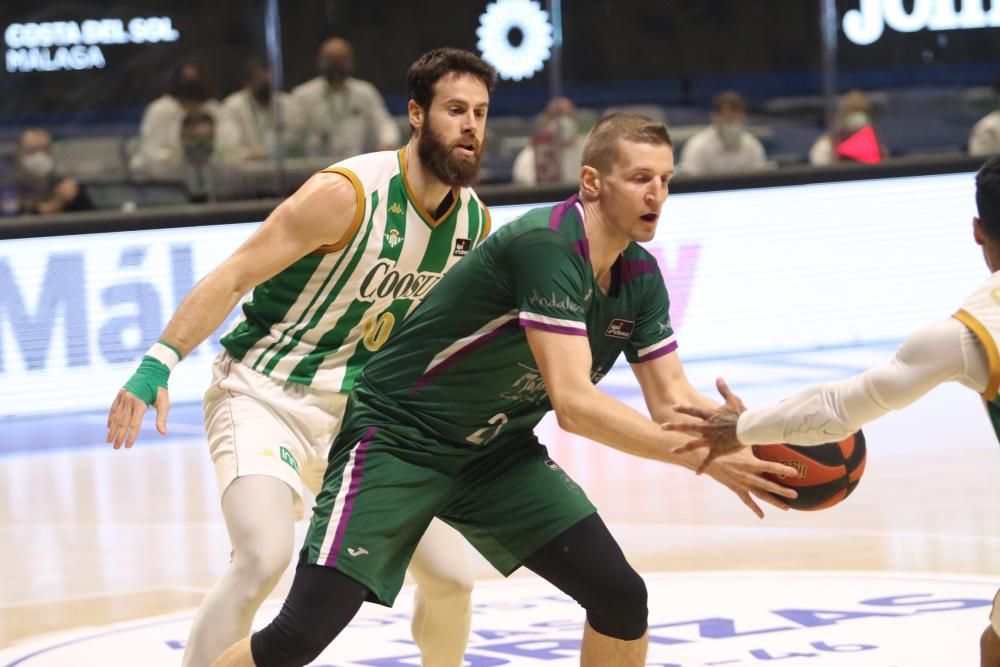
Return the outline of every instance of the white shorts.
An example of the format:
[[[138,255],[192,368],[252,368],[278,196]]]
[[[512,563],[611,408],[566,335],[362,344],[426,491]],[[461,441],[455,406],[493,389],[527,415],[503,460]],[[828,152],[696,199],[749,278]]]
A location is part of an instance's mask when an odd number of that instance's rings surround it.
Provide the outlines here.
[[[213,362],[213,380],[204,397],[205,425],[210,453],[215,466],[220,497],[237,477],[252,475],[267,475],[284,481],[295,493],[295,518],[303,517],[303,485],[315,495],[321,487],[330,447],[340,427],[347,400],[347,393],[321,391],[299,384],[275,380],[251,369],[224,351]]]

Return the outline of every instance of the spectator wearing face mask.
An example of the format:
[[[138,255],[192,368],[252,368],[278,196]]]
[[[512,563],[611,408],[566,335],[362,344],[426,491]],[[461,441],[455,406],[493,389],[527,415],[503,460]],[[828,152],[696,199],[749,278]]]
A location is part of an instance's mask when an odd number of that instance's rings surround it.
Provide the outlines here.
[[[761,170],[769,167],[763,145],[747,128],[747,110],[744,98],[737,92],[727,91],[717,95],[714,100],[710,126],[694,134],[683,146],[678,172],[685,175],[708,175],[742,173]]]
[[[833,132],[821,135],[815,142],[809,152],[809,163],[814,166],[823,166],[833,164],[844,159],[837,154],[837,146],[868,125],[874,127],[873,110],[873,104],[871,100],[864,92],[854,89],[843,95],[839,101],[834,122]],[[887,156],[888,152],[885,147],[880,144],[881,157]]]
[[[15,178],[20,214],[54,214],[67,211],[89,210],[94,208],[83,186],[74,178],[61,176],[57,173],[57,164],[52,151],[52,138],[48,132],[39,128],[30,128],[21,133],[16,151]]]
[[[522,185],[533,185],[551,183],[576,183],[579,178],[582,159],[583,146],[577,109],[572,101],[564,97],[550,99],[542,115],[538,129],[532,136],[531,143],[520,151],[513,164],[512,179],[514,183]]]
[[[288,94],[279,91],[273,100],[271,68],[261,60],[254,58],[247,62],[244,87],[227,97],[222,104],[217,131],[217,146],[219,154],[225,161],[263,160],[276,158],[279,149],[277,120],[275,116],[275,102],[278,106],[282,125],[281,153],[286,157],[295,157],[301,154],[301,123],[297,107]]]
[[[186,60],[178,66],[173,75],[169,91],[151,103],[145,110],[141,124],[138,144],[130,162],[131,168],[136,175],[154,178],[176,178],[183,164],[183,152],[180,140],[182,121],[186,115],[196,112],[206,112],[215,118],[220,109],[218,102],[212,97],[212,90],[200,65]]]
[[[353,77],[354,65],[353,50],[349,42],[341,38],[332,38],[323,42],[319,50],[317,62],[319,75],[293,89],[291,94],[301,113],[304,127],[306,154],[313,157],[322,157],[331,162],[367,152],[393,149],[399,146],[399,134],[397,126],[387,111],[382,96],[371,83]]]
[[[979,157],[1000,154],[1000,108],[988,114],[977,122],[972,129],[969,139],[969,155]],[[993,83],[998,102],[1000,102],[1000,77]]]
[[[180,140],[183,158],[180,174],[185,183],[191,202],[203,202],[213,198],[215,187],[214,178],[211,166],[217,160],[216,143],[216,125],[214,117],[205,111],[197,110],[188,114],[182,119],[180,131]]]

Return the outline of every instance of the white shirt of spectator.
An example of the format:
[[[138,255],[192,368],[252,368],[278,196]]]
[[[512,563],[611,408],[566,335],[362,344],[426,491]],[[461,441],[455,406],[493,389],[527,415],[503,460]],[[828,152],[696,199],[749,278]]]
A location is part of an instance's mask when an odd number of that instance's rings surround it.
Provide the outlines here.
[[[724,144],[717,129],[713,124],[695,134],[684,144],[678,169],[678,173],[691,176],[740,173],[763,170],[769,167],[763,146],[759,140],[747,130],[742,130],[738,144],[734,147],[729,147]]]
[[[1000,153],[1000,109],[989,114],[976,123],[970,134],[969,143],[969,152],[971,156],[986,156]]]
[[[337,90],[332,88],[324,77],[316,77],[294,88],[291,94],[301,113],[305,134],[305,150],[308,157],[322,157],[333,162],[364,153],[396,147],[399,142],[398,128],[386,108],[382,96],[371,83],[350,77],[344,80],[344,88]]]
[[[164,95],[153,101],[145,110],[141,121],[139,141],[134,152],[130,159],[130,168],[136,175],[151,177],[175,177],[181,170],[184,159],[181,138],[181,124],[187,112],[172,95]],[[200,108],[213,116],[218,124],[220,108],[218,101],[209,99]]]
[[[579,180],[584,142],[582,137],[577,136],[573,141],[561,147],[559,159],[559,183],[575,183]],[[537,167],[537,158],[535,148],[530,142],[526,147],[521,150],[515,159],[512,170],[512,182],[521,185],[533,186],[538,184]]]
[[[244,88],[232,94],[223,101],[216,137],[217,148],[224,160],[230,161],[243,160],[253,152],[262,152],[272,159],[277,155],[277,137],[272,102],[262,106],[257,103],[250,91]],[[288,94],[279,91],[277,99],[284,127],[284,157],[295,156],[301,152],[303,126],[300,110]]]

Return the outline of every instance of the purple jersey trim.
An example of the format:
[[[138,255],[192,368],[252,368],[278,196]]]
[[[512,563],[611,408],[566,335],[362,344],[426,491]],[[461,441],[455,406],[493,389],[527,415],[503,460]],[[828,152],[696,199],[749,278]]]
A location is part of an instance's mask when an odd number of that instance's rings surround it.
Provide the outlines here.
[[[566,200],[554,206],[550,214],[549,225],[550,229],[558,231],[565,216],[574,206],[579,200],[578,194],[575,194]]]
[[[677,340],[638,358],[638,362],[646,362],[666,355],[676,350],[678,346]]]
[[[344,507],[336,531],[334,541],[325,564],[329,567],[334,567],[340,553],[344,536],[360,486],[368,446],[373,439],[377,430],[377,427],[370,427],[357,446],[354,456],[354,463],[350,475],[350,484]]]
[[[435,378],[460,360],[505,332],[517,330],[517,322],[512,319],[492,331],[474,340],[423,374],[417,381],[408,394],[414,395]]]
[[[545,331],[557,333],[583,336],[587,336],[586,328],[578,328],[549,324],[544,323],[524,318],[519,318],[518,322],[522,328],[533,328]]]
[[[622,283],[628,282],[643,275],[657,272],[657,265],[653,262],[646,260],[622,259],[620,276]]]
[[[550,214],[549,224],[549,228],[556,231],[560,231],[562,222],[565,217],[574,207],[578,209],[579,219],[578,223],[582,228],[582,208],[578,194],[575,194],[566,200],[554,206]],[[590,262],[589,241],[586,236],[585,232],[581,228],[582,238],[572,242],[572,246],[579,256],[588,263]]]

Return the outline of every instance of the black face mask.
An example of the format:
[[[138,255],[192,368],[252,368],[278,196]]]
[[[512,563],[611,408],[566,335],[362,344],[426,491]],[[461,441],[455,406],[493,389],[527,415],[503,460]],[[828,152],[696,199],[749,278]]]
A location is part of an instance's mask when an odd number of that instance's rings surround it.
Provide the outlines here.
[[[329,83],[333,84],[342,82],[351,75],[351,70],[345,66],[339,65],[328,65],[321,70],[321,74]]]
[[[186,80],[178,83],[173,95],[179,99],[199,102],[203,102],[210,97],[207,85],[202,80]]]
[[[210,137],[193,136],[185,138],[183,142],[183,147],[186,158],[192,165],[201,166],[207,164],[211,158],[214,150],[214,140]]]
[[[258,103],[262,104],[266,104],[270,102],[272,95],[271,87],[269,85],[265,86],[258,86],[251,89],[251,93]]]

